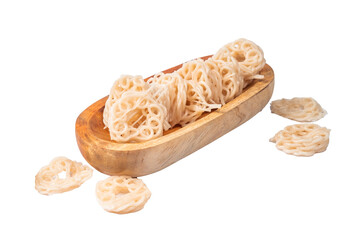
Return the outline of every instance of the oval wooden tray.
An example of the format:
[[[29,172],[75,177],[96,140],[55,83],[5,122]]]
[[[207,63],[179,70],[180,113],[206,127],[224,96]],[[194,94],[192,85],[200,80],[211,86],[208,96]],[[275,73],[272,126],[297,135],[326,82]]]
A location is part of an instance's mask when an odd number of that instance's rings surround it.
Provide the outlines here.
[[[150,174],[165,168],[201,148],[247,121],[257,113],[262,110],[271,98],[274,86],[274,73],[272,69],[269,65],[265,65],[261,72],[264,76],[264,79],[255,81],[249,86],[245,90],[242,94],[219,109],[210,113],[203,114],[201,118],[194,122],[182,128],[176,127],[165,132],[164,136],[148,141],[140,143],[119,143],[111,141],[108,130],[104,129],[103,118],[103,110],[108,96],[97,101],[82,112],[77,119],[76,124],[76,137],[78,146],[82,154],[89,164],[99,171],[109,175],[125,175],[136,177]],[[180,68],[182,64],[162,72],[167,73],[172,72]],[[202,58],[207,59],[210,55]]]

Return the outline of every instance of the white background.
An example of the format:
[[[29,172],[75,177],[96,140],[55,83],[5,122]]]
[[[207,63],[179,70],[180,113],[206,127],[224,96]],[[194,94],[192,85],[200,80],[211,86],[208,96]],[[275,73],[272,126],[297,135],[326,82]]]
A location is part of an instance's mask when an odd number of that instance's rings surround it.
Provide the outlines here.
[[[359,28],[360,17],[356,1],[174,1],[144,1],[0,1],[0,35],[1,161],[0,176],[1,192],[0,217],[2,221],[0,239],[153,239],[343,239],[360,239],[360,187],[358,90],[360,45]],[[108,94],[112,84],[121,74],[138,74],[146,77],[191,59],[214,53],[223,45],[241,37],[249,38],[263,48],[267,62],[275,70],[275,88],[272,99],[312,96],[328,111],[328,115],[316,123],[331,129],[330,142],[327,151],[308,158],[291,156],[277,150],[269,138],[287,125],[297,123],[270,113],[269,104],[251,120],[190,156],[161,171],[142,178],[152,192],[152,197],[142,211],[126,215],[116,215],[104,211],[96,201],[94,191],[96,182],[108,177],[95,171],[93,177],[79,188],[70,192],[51,196],[40,195],[34,188],[34,178],[39,169],[50,162],[52,158],[61,155],[86,163],[78,150],[75,137],[75,119],[86,107]]]

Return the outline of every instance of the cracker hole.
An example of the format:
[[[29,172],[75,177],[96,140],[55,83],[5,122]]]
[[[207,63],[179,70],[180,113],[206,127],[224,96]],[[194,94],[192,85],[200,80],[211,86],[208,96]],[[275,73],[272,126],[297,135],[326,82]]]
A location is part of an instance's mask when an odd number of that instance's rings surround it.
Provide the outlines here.
[[[57,175],[59,179],[65,179],[66,177],[66,173],[67,172],[63,171],[61,172]]]

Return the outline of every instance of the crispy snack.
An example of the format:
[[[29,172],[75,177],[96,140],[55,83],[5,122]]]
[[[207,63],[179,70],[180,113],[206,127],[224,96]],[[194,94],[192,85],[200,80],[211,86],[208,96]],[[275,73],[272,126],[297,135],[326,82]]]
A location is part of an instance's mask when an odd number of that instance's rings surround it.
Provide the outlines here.
[[[311,156],[317,153],[322,152],[326,150],[329,143],[330,130],[324,127],[321,127],[315,124],[296,124],[285,127],[285,129],[278,132],[270,141],[275,143],[277,148],[285,153],[297,156]]]
[[[212,57],[206,60],[205,62],[210,69],[213,70],[214,74],[219,74],[221,80],[221,84],[217,84],[220,91],[220,102],[223,104],[229,102],[242,93],[244,82],[243,76],[241,75],[239,65],[237,61],[232,57],[229,58],[228,61],[218,60]]]
[[[183,64],[181,68],[177,70],[177,73],[186,81],[192,81],[196,82],[199,86],[201,90],[201,93],[203,97],[207,103],[213,103],[212,97],[213,97],[214,86],[215,82],[211,79],[212,75],[208,75],[210,70],[202,59],[196,59],[187,62]]]
[[[161,72],[156,74],[146,82],[152,85],[157,84],[164,85],[168,88],[170,101],[169,100],[168,116],[168,120],[171,126],[172,127],[179,123],[184,112],[185,111],[186,101],[187,86],[185,80],[176,72],[165,74]]]
[[[106,211],[119,214],[124,214],[138,211],[142,209],[148,200],[151,196],[151,193],[142,180],[136,178],[132,178],[128,176],[112,176],[102,181],[99,181],[96,186],[96,196],[99,203]]]
[[[209,74],[210,70],[207,66],[204,61],[200,59],[197,59],[184,63],[181,68],[177,70],[178,75],[185,80],[186,86],[186,99],[185,110],[180,120],[179,125],[184,126],[195,121],[200,117],[202,113],[209,112],[213,109],[221,108],[221,104],[216,104],[212,96],[217,96],[217,100],[219,100],[219,95],[218,93],[214,95],[213,92],[214,86],[220,85],[215,81],[219,81],[222,79],[215,79],[213,74]]]
[[[144,91],[148,89],[149,85],[145,82],[141,76],[122,75],[120,78],[115,81],[112,87],[108,98],[106,102],[103,114],[103,121],[106,129],[107,126],[108,128],[109,113],[110,109],[115,102],[121,97],[123,93],[130,90],[135,91]]]
[[[49,195],[69,191],[79,187],[87,180],[91,177],[93,172],[91,168],[78,162],[73,161],[64,157],[57,157],[50,162],[50,164],[41,168],[35,178],[35,187],[38,192],[45,195]],[[65,171],[66,175],[65,178],[60,178],[58,174]]]
[[[311,122],[319,120],[327,114],[326,110],[321,107],[319,103],[312,98],[294,98],[290,99],[284,99],[276,100],[272,102],[270,108],[271,108],[271,112],[286,118],[301,122]]]
[[[105,105],[103,113],[103,120],[105,127],[109,129],[111,139],[118,142],[140,142],[149,140],[163,135],[165,131],[177,125],[183,127],[199,119],[206,112],[210,112],[221,107],[241,94],[246,87],[255,79],[261,79],[265,76],[259,74],[265,64],[264,54],[261,48],[247,39],[241,38],[225,45],[214,55],[205,61],[201,58],[186,62],[178,69],[171,73],[157,73],[146,81],[140,76],[122,75],[114,84]]]
[[[217,60],[222,60],[226,62],[230,62],[230,59],[233,58],[239,63],[240,70],[244,78],[244,88],[251,83],[253,79],[260,79],[264,77],[258,74],[264,66],[265,62],[264,54],[261,48],[253,42],[243,38],[241,38],[225,45],[215,54],[213,58]]]
[[[146,91],[141,92],[131,91],[127,91],[114,103],[109,112],[109,119],[108,124],[111,139],[118,142],[123,142],[146,141],[157,137],[162,136],[166,120],[167,112],[166,108],[155,100],[152,94],[151,94]],[[170,126],[167,122],[166,126]]]

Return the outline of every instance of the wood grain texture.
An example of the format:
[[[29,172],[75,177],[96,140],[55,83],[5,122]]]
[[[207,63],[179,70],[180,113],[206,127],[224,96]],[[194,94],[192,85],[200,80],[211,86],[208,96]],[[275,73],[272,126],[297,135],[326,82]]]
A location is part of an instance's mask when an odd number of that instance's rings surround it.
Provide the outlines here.
[[[269,65],[265,65],[261,72],[264,76],[264,79],[254,81],[251,85],[246,88],[242,94],[219,109],[210,113],[203,114],[200,119],[182,128],[176,127],[164,132],[164,136],[141,143],[119,143],[110,140],[110,136],[108,130],[104,129],[103,118],[103,110],[108,96],[101,99],[90,106],[79,115],[76,122],[76,137],[79,149],[84,157],[94,168],[103,173],[110,175],[125,175],[136,177],[151,174],[169,166],[174,163],[208,144],[235,128],[239,126],[261,111],[271,98],[274,86],[274,73],[272,69]],[[178,69],[182,66],[181,64],[162,72],[169,73]],[[202,58],[207,59],[210,55]]]

